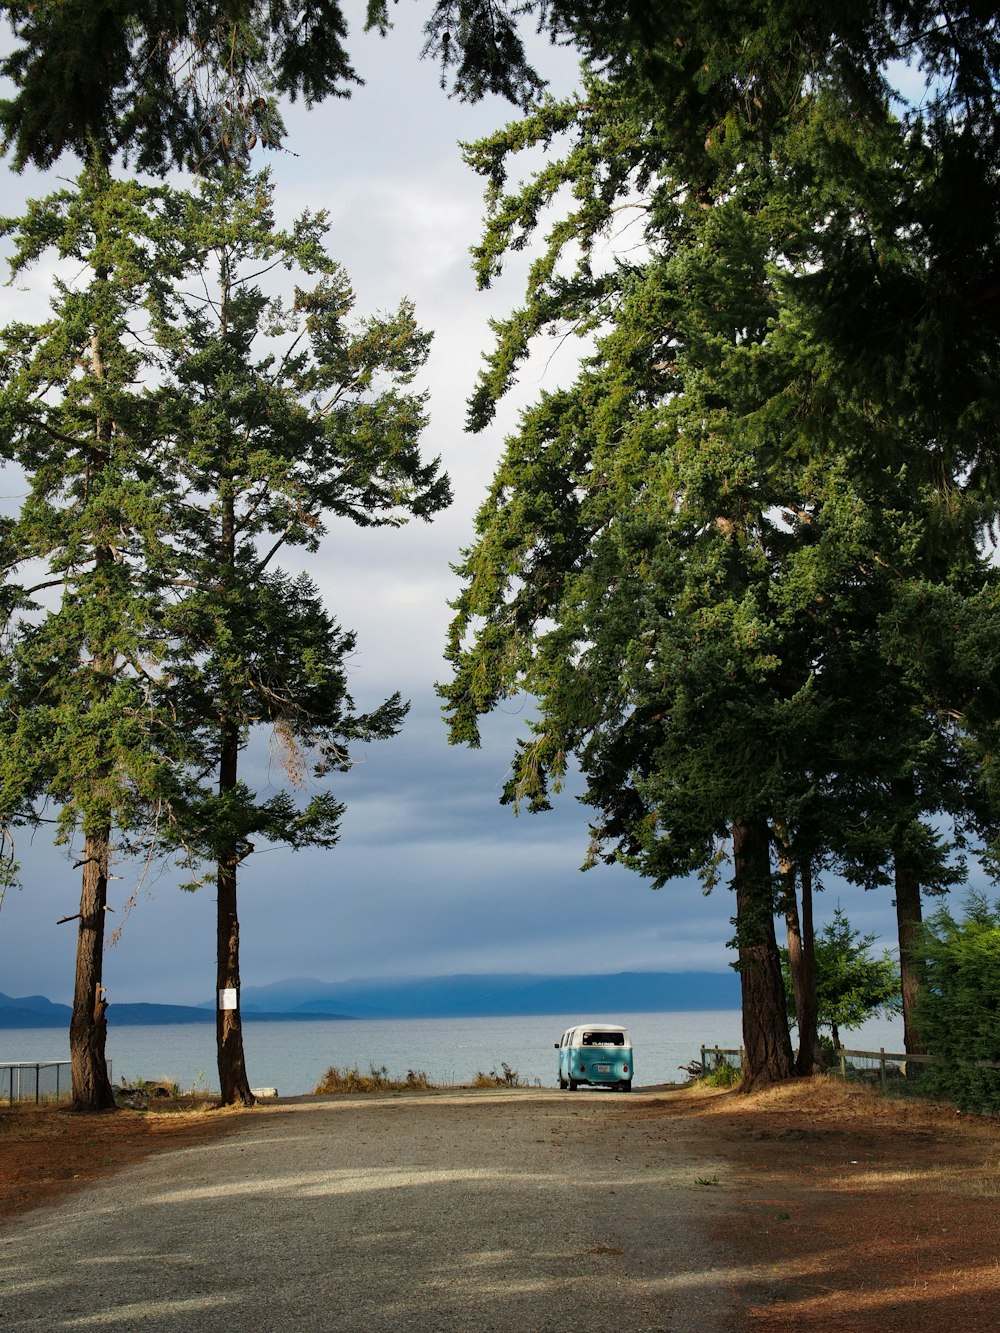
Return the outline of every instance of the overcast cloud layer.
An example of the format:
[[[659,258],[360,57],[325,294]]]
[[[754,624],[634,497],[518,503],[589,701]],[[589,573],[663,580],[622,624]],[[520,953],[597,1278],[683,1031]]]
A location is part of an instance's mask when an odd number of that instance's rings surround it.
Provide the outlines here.
[[[487,721],[481,751],[449,747],[433,687],[445,674],[442,649],[456,582],[448,567],[471,537],[472,521],[518,407],[572,372],[565,351],[536,356],[493,430],[478,439],[463,435],[464,404],[489,336],[487,322],[517,300],[524,264],[512,263],[495,291],[476,293],[468,258],[481,215],[481,184],[463,164],[455,141],[473,139],[504,123],[510,113],[496,102],[471,108],[445,98],[432,65],[419,63],[419,6],[394,9],[400,25],[388,41],[356,35],[356,65],[367,81],[350,101],[288,114],[290,154],[269,158],[283,222],[307,208],[330,210],[332,228],[327,244],[352,278],[361,312],[393,308],[407,295],[436,339],[424,381],[432,395],[425,453],[441,455],[454,483],[455,504],[433,523],[377,532],[338,527],[309,566],[338,621],[359,633],[352,685],[359,706],[371,705],[397,688],[413,703],[402,737],[358,753],[359,764],[335,788],[348,807],[340,846],[332,852],[260,851],[240,870],[243,984],[259,985],[298,975],[328,980],[467,972],[576,972],[724,970],[730,962],[732,894],[724,887],[705,899],[696,883],[675,884],[655,893],[637,877],[615,868],[579,873],[587,843],[586,811],[568,796],[549,815],[516,817],[497,803],[526,701]],[[123,937],[107,956],[105,978],[111,1001],[200,1002],[214,987],[214,890],[180,894],[170,865],[150,874],[127,921],[122,910],[135,885],[131,876],[114,882],[110,897]],[[23,891],[9,891],[0,911],[0,990],[14,996],[39,993],[67,1002],[71,997],[76,926],[54,923],[76,911],[80,873],[39,837],[17,848],[25,870]],[[893,942],[893,912],[889,894],[830,889],[818,905],[825,919],[840,900],[855,925]],[[0,319],[44,317],[43,267],[32,271],[28,290],[0,289]],[[33,176],[15,177],[0,167],[3,213],[16,214],[24,197],[53,187]],[[264,791],[281,770],[261,744],[245,774]],[[554,77],[572,80],[573,62],[563,51],[550,58]],[[295,551],[284,566],[299,568]]]

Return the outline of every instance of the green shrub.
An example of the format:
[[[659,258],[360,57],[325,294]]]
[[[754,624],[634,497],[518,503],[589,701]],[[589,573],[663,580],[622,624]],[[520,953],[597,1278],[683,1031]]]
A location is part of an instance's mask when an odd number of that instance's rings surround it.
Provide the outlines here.
[[[154,1102],[160,1110],[166,1102],[175,1103],[182,1095],[179,1086],[171,1080],[126,1080],[123,1076],[119,1085],[113,1088],[117,1104],[123,1108],[137,1110],[147,1110]]]
[[[991,906],[983,895],[972,894],[966,901],[964,918],[957,922],[945,908],[937,912],[923,926],[920,945],[923,975],[915,1023],[926,1050],[938,1059],[920,1071],[921,1092],[948,1098],[961,1110],[1000,1115],[1000,1069],[982,1067],[982,1062],[1000,1065],[1000,909]]]
[[[723,1057],[717,1055],[713,1068],[705,1073],[701,1081],[707,1086],[714,1087],[732,1087],[739,1083],[742,1077],[741,1070]]]

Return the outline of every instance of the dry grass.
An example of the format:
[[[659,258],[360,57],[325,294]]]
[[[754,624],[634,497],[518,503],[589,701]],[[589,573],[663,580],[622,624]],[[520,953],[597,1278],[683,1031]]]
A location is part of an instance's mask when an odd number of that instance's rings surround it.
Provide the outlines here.
[[[505,1062],[501,1062],[501,1068],[503,1072],[499,1074],[493,1068],[488,1075],[482,1071],[477,1072],[471,1084],[472,1088],[520,1088],[528,1086],[516,1071]]]
[[[404,1079],[391,1078],[386,1066],[376,1067],[372,1064],[366,1074],[361,1072],[358,1066],[341,1068],[333,1066],[329,1067],[320,1083],[314,1088],[314,1095],[370,1093],[380,1093],[396,1091],[426,1091],[436,1088],[424,1071],[408,1070]]]

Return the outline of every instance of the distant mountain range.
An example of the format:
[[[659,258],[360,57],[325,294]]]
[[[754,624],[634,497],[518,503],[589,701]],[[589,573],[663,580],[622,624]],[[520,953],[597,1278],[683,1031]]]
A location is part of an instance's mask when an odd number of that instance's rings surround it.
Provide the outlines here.
[[[244,1014],[258,1010],[293,1012],[301,1016],[337,1011],[361,1018],[444,1017],[556,1014],[562,1013],[612,1017],[614,1013],[740,1008],[740,988],[738,975],[731,970],[724,973],[624,973],[601,975],[486,974],[420,978],[355,980],[333,983],[303,978],[243,989],[241,1003]]]
[[[740,1008],[740,987],[737,973],[731,972],[633,973],[558,976],[527,974],[459,975],[446,977],[356,980],[332,983],[309,979],[293,979],[241,990],[241,1011],[245,1021],[344,1020],[355,1018],[418,1018],[512,1016],[556,1014],[612,1018],[616,1015],[639,1012],[730,1010]],[[195,1006],[111,1003],[108,1012],[109,1026],[214,1022],[214,1001]],[[70,1007],[39,996],[13,998],[0,993],[0,1029],[69,1026]]]
[[[108,1006],[109,1026],[161,1025],[215,1022],[215,1012],[212,1007],[143,1003],[125,1003]],[[0,1029],[68,1028],[71,1015],[71,1006],[52,1002],[43,996],[13,998],[0,993]],[[350,1016],[336,1013],[308,1014],[285,1012],[247,1014],[244,1010],[244,1017],[258,1020],[287,1021],[314,1018],[347,1020]]]

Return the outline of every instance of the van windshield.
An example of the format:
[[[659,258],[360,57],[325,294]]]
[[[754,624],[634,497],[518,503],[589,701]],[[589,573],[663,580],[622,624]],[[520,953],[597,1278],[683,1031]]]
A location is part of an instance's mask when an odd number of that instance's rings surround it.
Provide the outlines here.
[[[625,1046],[625,1034],[621,1031],[594,1030],[583,1032],[583,1045]]]

